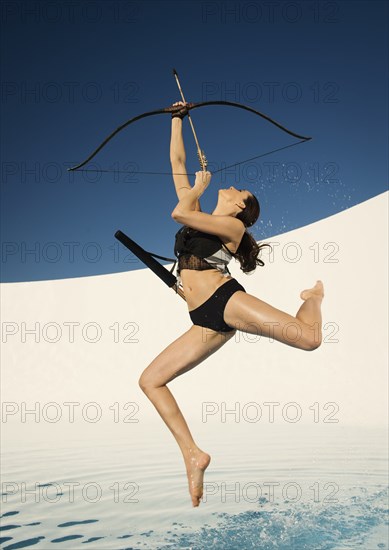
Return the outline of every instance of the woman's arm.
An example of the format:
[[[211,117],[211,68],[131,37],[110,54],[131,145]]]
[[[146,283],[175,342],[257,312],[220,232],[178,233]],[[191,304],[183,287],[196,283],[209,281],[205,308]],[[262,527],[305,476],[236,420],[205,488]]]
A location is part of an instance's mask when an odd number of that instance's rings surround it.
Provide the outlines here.
[[[210,172],[196,172],[196,178],[195,185],[180,200],[171,214],[172,218],[178,223],[189,226],[194,229],[216,235],[229,241],[239,243],[245,230],[244,223],[240,220],[231,216],[214,215],[196,211],[195,206],[198,199],[204,192],[210,183],[211,177]]]
[[[196,179],[193,188],[189,187],[188,191],[184,192],[184,193],[179,199],[179,201],[172,213],[172,217],[174,218],[173,214],[185,213],[196,210],[196,205],[200,197],[204,192],[208,186],[211,180],[211,172],[206,172],[200,171],[196,173]]]
[[[170,157],[174,183],[178,199],[180,200],[192,189],[187,175],[186,164],[186,156],[182,133],[182,120],[178,117],[173,117],[172,122],[170,148]],[[194,210],[201,211],[200,202],[197,199]],[[178,103],[184,105],[181,101]]]

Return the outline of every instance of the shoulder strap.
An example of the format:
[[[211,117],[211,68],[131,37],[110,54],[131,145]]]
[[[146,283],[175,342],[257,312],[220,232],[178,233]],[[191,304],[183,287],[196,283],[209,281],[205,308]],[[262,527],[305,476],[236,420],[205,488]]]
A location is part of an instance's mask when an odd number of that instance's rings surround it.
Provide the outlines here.
[[[170,271],[170,273],[173,273],[177,262],[177,259],[174,259],[161,256],[151,252],[148,252],[149,255],[155,258],[158,258],[163,260],[170,261],[174,262],[172,267]]]
[[[231,252],[227,246],[226,247],[225,243],[222,242],[224,241],[221,241],[222,245],[230,254],[230,255],[234,257],[237,254],[232,252]]]
[[[174,261],[172,262],[176,261],[175,259],[164,257],[151,252],[149,252],[147,253],[156,258],[157,258],[168,261]]]

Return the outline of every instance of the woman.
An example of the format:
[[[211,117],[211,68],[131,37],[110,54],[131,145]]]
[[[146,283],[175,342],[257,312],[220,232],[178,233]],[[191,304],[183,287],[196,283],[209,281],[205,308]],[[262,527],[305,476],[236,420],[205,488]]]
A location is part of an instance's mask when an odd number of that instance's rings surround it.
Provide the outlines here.
[[[186,174],[186,158],[182,134],[182,119],[188,113],[184,103],[176,102],[177,111],[172,114],[172,128],[170,148],[170,156],[174,182],[179,202],[171,214],[173,219],[184,226],[177,234],[175,251],[179,258],[178,269],[193,326],[159,354],[143,372],[139,381],[140,387],[151,401],[175,438],[182,452],[186,467],[192,504],[198,506],[203,493],[203,475],[212,458],[197,446],[175,399],[167,386],[168,382],[195,367],[220,348],[233,337],[237,330],[253,334],[270,337],[291,346],[304,350],[314,350],[321,345],[321,304],[324,294],[321,280],[312,288],[301,292],[300,297],[304,302],[294,317],[246,293],[245,289],[229,274],[227,264],[234,255],[238,259],[244,272],[252,271],[263,263],[258,257],[260,247],[246,229],[255,223],[259,215],[259,205],[255,196],[247,190],[239,190],[232,187],[220,190],[215,210],[210,215],[201,211],[199,199],[211,181],[210,172],[197,172],[193,188]],[[295,331],[290,330],[290,326],[295,326]],[[283,331],[286,324],[289,328]]]

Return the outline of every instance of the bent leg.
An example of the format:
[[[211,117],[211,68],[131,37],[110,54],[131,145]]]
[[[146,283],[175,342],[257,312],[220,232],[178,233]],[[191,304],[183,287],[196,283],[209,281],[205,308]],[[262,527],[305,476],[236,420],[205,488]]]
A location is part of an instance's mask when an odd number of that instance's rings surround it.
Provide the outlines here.
[[[302,291],[300,295],[304,302],[294,317],[249,294],[240,291],[235,293],[227,303],[224,313],[224,319],[227,324],[243,332],[266,336],[296,348],[309,351],[313,350],[320,346],[322,339],[321,326],[322,322],[321,313],[321,304],[324,294],[322,282],[318,281],[312,289]]]
[[[166,385],[170,381],[195,367],[215,352],[234,335],[235,331],[224,334],[206,329],[206,339],[204,335],[205,328],[194,325],[159,354],[143,372],[139,380],[140,387],[151,401],[180,446],[186,466],[193,506],[198,506],[202,494],[203,474],[210,461],[210,456],[200,450],[194,441],[187,424],[174,397]]]

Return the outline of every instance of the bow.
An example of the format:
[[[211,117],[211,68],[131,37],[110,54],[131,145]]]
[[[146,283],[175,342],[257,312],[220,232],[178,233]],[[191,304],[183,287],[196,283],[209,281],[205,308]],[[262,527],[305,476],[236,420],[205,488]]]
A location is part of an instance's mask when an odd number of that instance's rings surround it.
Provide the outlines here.
[[[194,103],[187,103],[188,110],[196,109],[201,107],[214,106],[228,106],[242,109],[252,113],[264,119],[286,133],[300,140],[300,141],[271,151],[234,164],[213,172],[214,173],[218,172],[237,165],[241,164],[286,148],[291,147],[312,139],[312,138],[301,135],[288,129],[267,115],[248,106],[235,102],[219,100]],[[168,114],[176,111],[178,107],[168,107],[144,113],[134,117],[122,124],[106,137],[98,147],[83,161],[75,166],[67,169],[70,171],[78,171],[97,155],[106,144],[110,141],[120,132],[131,124],[146,117],[162,114]],[[137,173],[159,174],[163,174],[160,172],[139,172]],[[102,170],[94,170],[97,171],[104,171]]]

